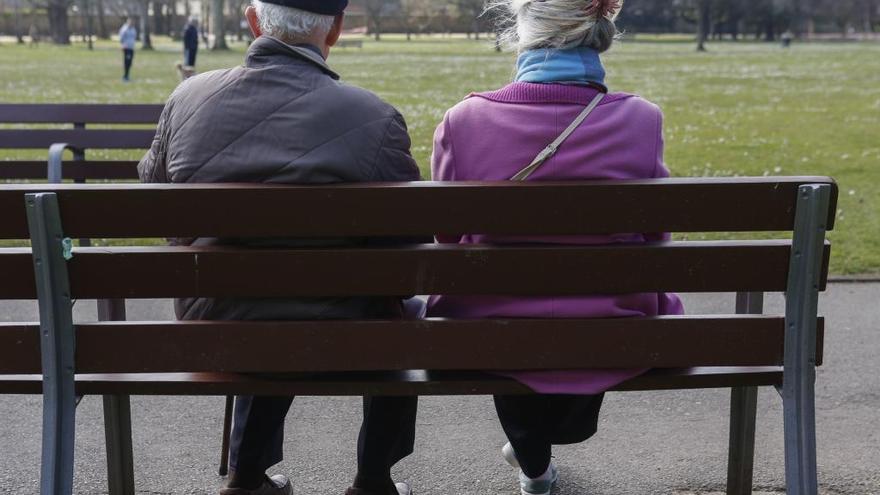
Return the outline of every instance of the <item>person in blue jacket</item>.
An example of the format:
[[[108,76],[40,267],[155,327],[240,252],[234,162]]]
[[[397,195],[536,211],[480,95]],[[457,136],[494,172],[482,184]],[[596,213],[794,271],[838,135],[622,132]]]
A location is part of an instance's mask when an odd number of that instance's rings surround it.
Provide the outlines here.
[[[123,51],[124,70],[123,81],[127,83],[130,79],[130,71],[133,61],[135,44],[137,36],[137,32],[131,19],[127,19],[125,23],[120,29],[118,35],[120,44]]]

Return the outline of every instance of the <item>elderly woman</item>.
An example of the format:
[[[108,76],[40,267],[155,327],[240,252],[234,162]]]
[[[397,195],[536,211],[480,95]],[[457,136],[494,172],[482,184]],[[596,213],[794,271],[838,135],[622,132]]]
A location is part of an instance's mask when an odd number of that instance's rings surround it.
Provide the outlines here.
[[[636,95],[608,92],[600,54],[609,50],[617,34],[614,21],[621,7],[617,0],[495,0],[492,8],[501,9],[512,24],[503,41],[518,53],[515,81],[499,90],[473,94],[450,110],[436,131],[432,167],[434,180],[446,181],[636,179],[668,177],[669,173],[663,162],[662,114],[658,107]],[[646,370],[628,369],[510,374],[543,395],[494,398],[499,418],[510,442],[502,450],[507,461],[519,469],[522,494],[547,494],[559,475],[551,460],[552,445],[582,442],[595,434],[604,391]],[[673,294],[644,293],[640,294],[569,297],[433,296],[429,302],[428,315],[462,318],[519,317],[568,318],[633,317],[683,313],[681,301]],[[639,243],[661,239],[664,235],[620,234],[603,236],[502,239],[484,235],[439,236],[439,243],[487,243],[534,242],[573,244]]]

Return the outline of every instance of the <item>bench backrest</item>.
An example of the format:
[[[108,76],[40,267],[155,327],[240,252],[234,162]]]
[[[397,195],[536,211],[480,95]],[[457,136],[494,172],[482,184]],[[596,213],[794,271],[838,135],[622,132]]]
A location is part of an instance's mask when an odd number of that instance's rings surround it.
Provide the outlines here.
[[[85,150],[90,149],[104,149],[111,150],[146,149],[150,147],[163,105],[148,104],[0,104],[0,150],[48,150],[51,145],[58,143],[67,143],[73,151],[78,161],[65,163],[64,177],[76,179],[107,179],[111,180],[136,179],[135,161],[85,161]],[[46,162],[34,160],[18,160],[13,162],[0,161],[0,179],[46,179]],[[107,128],[113,126],[150,124],[152,128]],[[40,125],[40,128],[19,128],[21,125]],[[13,124],[15,128],[1,127],[5,124]],[[51,124],[54,128],[43,128],[45,124]],[[102,128],[89,128],[95,124]],[[59,124],[68,128],[57,128]]]
[[[816,290],[824,290],[830,250],[823,233],[833,226],[837,189],[830,178],[680,179],[614,182],[413,184],[313,186],[200,185],[0,186],[0,211],[20,211],[0,222],[0,238],[33,237],[38,282],[24,280],[31,267],[27,250],[0,255],[0,271],[22,277],[18,286],[0,285],[0,298],[31,298],[40,292],[42,321],[73,335],[68,301],[82,299],[239,296],[276,297],[418,294],[576,295],[667,291],[690,292],[788,292],[787,317],[735,315],[582,320],[477,320],[285,322],[107,322],[76,326],[76,369],[82,373],[197,371],[282,372],[392,370],[420,368],[477,370],[618,367],[753,366],[781,365],[792,346],[786,345],[786,321],[812,328],[812,356],[816,356]],[[676,232],[796,232],[789,240],[683,241],[630,246],[488,245],[418,245],[391,247],[265,249],[126,246],[74,249],[69,260],[63,259],[62,238],[233,237],[323,237],[431,235],[435,233],[474,233],[504,235],[559,235],[665,231]],[[39,356],[23,349],[18,363],[38,364]],[[28,196],[29,229],[25,222],[25,193],[49,191]],[[20,327],[18,340],[37,338]]]

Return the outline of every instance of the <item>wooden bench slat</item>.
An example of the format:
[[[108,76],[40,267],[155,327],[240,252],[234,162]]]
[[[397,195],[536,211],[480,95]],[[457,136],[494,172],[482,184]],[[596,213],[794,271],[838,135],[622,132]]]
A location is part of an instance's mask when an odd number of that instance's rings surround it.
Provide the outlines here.
[[[135,248],[76,248],[69,264],[72,295],[76,298],[151,298],[199,296],[228,297],[375,296],[401,294],[510,295],[555,295],[612,294],[667,291],[688,292],[782,291],[786,290],[790,251],[790,241],[709,241],[660,243],[656,245],[548,247],[499,247],[475,245],[424,245],[391,249],[322,249],[276,250],[155,247]],[[830,255],[830,246],[826,246],[826,260]]]
[[[62,168],[63,179],[101,180],[138,180],[137,168],[138,161],[109,160],[93,161],[65,161]],[[0,179],[29,180],[46,180],[47,174],[47,161],[0,161]]]
[[[479,233],[499,235],[533,235],[598,234],[614,232],[691,232],[792,231],[797,187],[812,183],[835,184],[825,177],[783,177],[779,178],[691,179],[669,179],[661,181],[614,181],[543,183],[460,183],[354,184],[329,186],[225,185],[9,185],[0,190],[0,211],[17,208],[26,192],[57,192],[66,233],[72,237],[114,238],[211,236],[216,237],[308,237],[432,235],[436,233]],[[0,222],[0,238],[26,238],[26,221],[17,215]],[[833,227],[834,213],[828,219],[828,230]],[[107,215],[107,205],[113,205],[114,215]]]
[[[40,340],[39,323],[0,323],[0,352],[2,356],[0,360],[0,374],[18,374],[41,373]]]
[[[36,291],[33,261],[30,248],[0,248],[0,300],[21,300],[36,299]],[[25,214],[23,205],[21,215]]]
[[[81,374],[76,377],[76,393],[87,395],[115,394],[152,395],[276,395],[334,396],[387,395],[431,395],[530,394],[531,390],[516,381],[494,375],[470,372],[414,372],[397,373],[355,373],[318,376],[310,375],[297,379],[291,378],[272,380],[251,375],[224,373],[113,374]],[[613,390],[626,391],[766,386],[782,384],[782,367],[704,367],[679,369],[656,369],[620,385]],[[13,394],[40,394],[42,389],[41,375],[0,375],[0,393]]]
[[[131,366],[158,366],[163,371],[178,371],[183,366],[209,366],[218,360],[226,370],[229,365],[250,367],[252,363],[262,372],[272,352],[282,356],[282,362],[272,364],[277,367],[267,371],[290,371],[286,352],[318,352],[317,345],[330,354],[306,356],[327,366],[335,365],[328,356],[342,359],[334,342],[344,342],[345,347],[361,352],[356,343],[367,339],[367,348],[382,348],[371,338],[386,339],[402,335],[408,340],[419,340],[424,333],[437,334],[446,344],[453,335],[463,335],[463,342],[473,342],[476,335],[483,342],[483,321],[501,340],[495,345],[516,344],[516,337],[529,338],[530,331],[543,336],[545,331],[561,329],[560,339],[575,339],[586,344],[570,351],[576,354],[582,349],[590,350],[590,354],[578,355],[577,359],[596,355],[597,359],[613,360],[594,349],[593,338],[603,337],[598,343],[607,347],[617,342],[613,334],[616,330],[631,331],[634,340],[640,331],[648,334],[647,342],[634,342],[634,348],[654,359],[647,346],[656,344],[658,352],[679,344],[662,342],[653,331],[652,322],[657,323],[671,335],[680,336],[695,332],[697,340],[683,343],[683,348],[705,339],[714,339],[717,331],[734,339],[733,353],[771,341],[771,348],[755,351],[751,359],[775,358],[782,342],[772,341],[782,332],[783,318],[773,316],[717,316],[713,315],[632,319],[474,320],[439,320],[383,322],[372,321],[306,322],[170,322],[163,323],[119,322],[80,325],[77,330],[78,350],[77,370],[82,371],[107,371],[117,364],[123,367],[112,372],[131,370]],[[38,323],[0,323],[0,346],[5,357],[0,362],[0,374],[40,373],[41,367]],[[822,366],[824,358],[824,318],[819,316],[817,326],[817,366]],[[189,345],[196,354],[190,356],[170,343],[185,334]],[[134,361],[105,351],[115,343],[134,354]],[[248,342],[253,356],[239,355],[241,342]],[[626,340],[619,340],[615,352],[626,353]],[[354,342],[347,341],[339,334],[354,334]],[[421,348],[431,345],[423,341],[415,343]],[[236,356],[230,361],[222,362],[231,353]],[[399,349],[401,344],[395,343],[387,349]],[[657,358],[676,357],[675,352]],[[166,334],[170,340],[157,341]],[[113,333],[121,330],[135,333]],[[288,346],[281,350],[279,342]],[[431,346],[431,354],[439,351]],[[738,331],[741,339],[735,341]],[[206,337],[202,343],[196,339]],[[80,368],[81,364],[93,368]]]
[[[782,291],[786,290],[790,241],[727,241],[671,242],[654,245],[563,247],[554,246],[494,247],[475,245],[424,245],[392,249],[331,249],[271,250],[176,247],[123,247],[77,248],[68,264],[72,297],[80,299],[122,298],[227,297],[246,295],[253,297],[366,296],[417,294],[553,296],[671,291],[684,292]],[[0,284],[0,299],[35,299],[36,294],[30,250],[25,248],[0,248],[0,272],[7,283]],[[820,289],[826,289],[830,246],[827,242]]]
[[[416,368],[474,370],[606,367],[679,367],[682,363],[711,366],[781,365],[784,327],[784,318],[771,316],[688,316],[614,319],[527,319],[388,321],[260,322],[116,322],[77,325],[77,370],[82,373],[227,371],[272,373],[311,371],[355,371]],[[39,347],[30,347],[38,336],[36,325],[0,325],[0,343],[20,351],[15,359],[0,363],[0,373],[30,373],[39,371]]]
[[[0,123],[72,123],[135,124],[154,124],[158,121],[164,106],[160,104],[0,104]]]
[[[38,129],[0,129],[0,149],[47,149],[54,143],[66,143],[76,148],[91,149],[146,149],[150,147],[156,130],[127,129],[123,130],[117,129],[79,130]]]

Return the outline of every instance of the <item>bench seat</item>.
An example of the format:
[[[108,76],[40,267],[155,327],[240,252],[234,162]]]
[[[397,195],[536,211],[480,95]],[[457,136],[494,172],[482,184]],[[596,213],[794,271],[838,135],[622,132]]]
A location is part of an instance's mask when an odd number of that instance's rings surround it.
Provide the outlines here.
[[[76,376],[76,392],[82,395],[108,395],[121,394],[144,395],[282,395],[331,396],[388,395],[443,395],[530,394],[531,390],[513,379],[477,372],[432,372],[421,370],[398,372],[370,372],[292,375],[272,377],[232,373],[149,373],[127,374],[80,374]],[[761,367],[703,367],[672,369],[658,369],[619,385],[614,391],[635,391],[737,387],[748,386],[773,386],[782,384],[783,368],[775,366]],[[0,375],[0,394],[42,394],[42,375]]]

